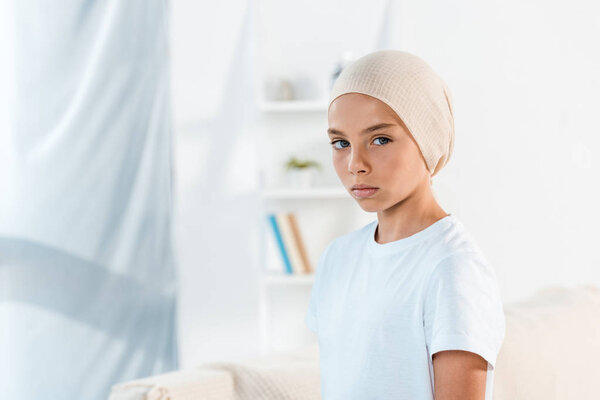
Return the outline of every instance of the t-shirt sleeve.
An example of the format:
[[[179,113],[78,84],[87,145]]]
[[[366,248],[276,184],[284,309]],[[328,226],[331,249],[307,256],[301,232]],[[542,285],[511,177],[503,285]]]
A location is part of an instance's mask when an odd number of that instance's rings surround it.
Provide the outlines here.
[[[432,271],[425,294],[423,316],[426,343],[431,361],[434,353],[445,350],[464,350],[478,354],[488,362],[488,368],[494,369],[497,355],[504,339],[505,329],[505,318],[499,289],[493,268],[480,253],[468,251],[453,254],[441,260]]]
[[[318,333],[317,314],[317,307],[319,295],[319,289],[322,284],[324,267],[327,254],[328,254],[332,245],[331,242],[321,254],[319,258],[315,272],[315,276],[311,290],[308,308],[305,317],[305,323],[309,329],[315,333]]]

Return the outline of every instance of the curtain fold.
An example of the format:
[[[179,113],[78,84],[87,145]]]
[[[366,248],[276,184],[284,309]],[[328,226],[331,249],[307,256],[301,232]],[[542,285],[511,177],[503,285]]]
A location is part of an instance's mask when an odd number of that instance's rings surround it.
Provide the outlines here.
[[[177,299],[176,262],[172,237],[172,126],[169,82],[168,7],[165,1],[101,1],[67,0],[56,2],[13,0],[10,7],[12,22],[11,51],[3,62],[11,63],[11,91],[8,95],[8,125],[1,133],[5,156],[0,161],[3,192],[0,196],[0,349],[0,397],[25,400],[45,398],[76,399],[107,399],[111,384],[177,369],[176,303]]]

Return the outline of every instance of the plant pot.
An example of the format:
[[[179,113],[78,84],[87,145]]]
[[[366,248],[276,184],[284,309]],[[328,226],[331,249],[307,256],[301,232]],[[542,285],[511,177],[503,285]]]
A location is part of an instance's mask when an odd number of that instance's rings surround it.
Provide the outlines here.
[[[301,169],[295,168],[297,169],[291,169],[287,171],[287,181],[289,186],[296,188],[303,189],[313,187],[314,175],[314,170],[311,168],[307,168]]]

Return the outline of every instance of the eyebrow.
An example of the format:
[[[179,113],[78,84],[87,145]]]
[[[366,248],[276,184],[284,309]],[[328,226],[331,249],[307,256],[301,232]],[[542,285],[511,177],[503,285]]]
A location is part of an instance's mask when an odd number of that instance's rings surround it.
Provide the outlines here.
[[[367,133],[386,128],[390,127],[395,126],[395,124],[389,123],[380,123],[367,128],[362,131],[362,133]],[[331,128],[330,127],[327,131],[328,135],[330,135],[337,134],[342,136],[346,136],[344,133],[338,130]]]

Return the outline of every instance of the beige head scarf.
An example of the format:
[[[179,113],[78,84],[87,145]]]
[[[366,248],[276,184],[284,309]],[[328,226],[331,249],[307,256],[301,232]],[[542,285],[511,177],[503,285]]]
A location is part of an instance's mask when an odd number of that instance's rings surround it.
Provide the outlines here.
[[[390,106],[404,123],[417,143],[425,160],[431,177],[446,165],[453,151],[454,137],[454,123],[451,94],[446,84],[422,59],[410,53],[397,50],[379,50],[366,55],[356,60],[345,68],[335,82],[330,96],[329,105],[338,97],[344,94],[353,92],[365,94],[376,98]]]

